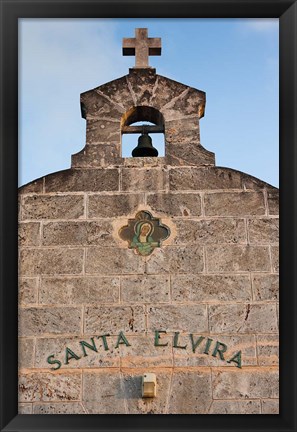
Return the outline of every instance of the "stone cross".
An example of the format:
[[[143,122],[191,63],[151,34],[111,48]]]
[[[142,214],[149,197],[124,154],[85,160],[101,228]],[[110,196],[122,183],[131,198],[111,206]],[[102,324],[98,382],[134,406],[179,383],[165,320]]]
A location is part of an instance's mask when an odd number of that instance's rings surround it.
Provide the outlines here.
[[[149,56],[157,55],[161,55],[161,38],[148,38],[148,28],[135,28],[135,38],[123,38],[123,56],[135,55],[135,68],[150,68],[149,63],[148,65]]]

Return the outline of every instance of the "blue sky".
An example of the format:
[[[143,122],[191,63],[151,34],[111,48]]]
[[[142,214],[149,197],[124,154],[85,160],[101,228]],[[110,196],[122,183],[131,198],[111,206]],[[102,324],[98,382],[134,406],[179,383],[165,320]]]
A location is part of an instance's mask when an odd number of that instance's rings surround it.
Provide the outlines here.
[[[122,37],[134,37],[135,27],[148,27],[150,37],[162,37],[162,56],[150,58],[150,65],[156,68],[157,73],[206,92],[206,104],[205,117],[200,120],[201,143],[205,148],[216,153],[216,165],[228,167],[248,173],[278,187],[279,166],[278,85],[278,36],[279,24],[277,19],[21,19],[19,26],[19,185],[25,184],[44,175],[70,167],[71,155],[81,150],[85,144],[85,120],[80,117],[80,93],[127,74],[129,68],[134,66],[134,57],[122,57]]]

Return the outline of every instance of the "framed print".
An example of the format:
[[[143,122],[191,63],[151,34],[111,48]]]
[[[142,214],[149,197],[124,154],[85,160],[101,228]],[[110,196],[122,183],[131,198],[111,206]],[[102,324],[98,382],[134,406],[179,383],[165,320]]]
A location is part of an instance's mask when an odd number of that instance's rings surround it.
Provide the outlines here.
[[[295,397],[296,350],[295,201],[296,77],[296,2],[205,2],[171,3],[169,13],[167,2],[76,2],[2,1],[2,6],[2,108],[3,124],[1,150],[1,430],[165,430],[296,430]],[[278,25],[279,29],[279,110],[281,219],[279,244],[279,196],[276,159],[272,149],[278,143]],[[17,167],[23,166],[23,147],[27,142],[31,149],[26,171]],[[243,166],[234,163],[239,147]],[[71,155],[70,169],[63,161]],[[254,148],[249,142],[263,138]],[[221,139],[223,150],[213,144]],[[99,36],[101,43],[97,54],[96,40]],[[281,368],[279,372],[279,327]],[[71,141],[78,147],[68,151]],[[266,164],[259,163],[262,151]],[[198,47],[204,55],[196,56]]]

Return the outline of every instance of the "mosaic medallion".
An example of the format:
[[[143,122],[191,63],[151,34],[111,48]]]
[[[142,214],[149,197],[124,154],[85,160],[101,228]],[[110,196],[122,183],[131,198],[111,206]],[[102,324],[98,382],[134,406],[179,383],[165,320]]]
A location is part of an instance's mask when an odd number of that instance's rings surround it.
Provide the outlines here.
[[[141,211],[136,214],[135,219],[128,219],[128,225],[123,226],[119,231],[119,236],[124,240],[128,242],[128,247],[135,250],[139,255],[146,256],[151,254],[155,248],[161,246],[161,242],[169,237],[170,233],[170,229],[166,225],[162,225],[159,218],[155,218],[147,211]]]

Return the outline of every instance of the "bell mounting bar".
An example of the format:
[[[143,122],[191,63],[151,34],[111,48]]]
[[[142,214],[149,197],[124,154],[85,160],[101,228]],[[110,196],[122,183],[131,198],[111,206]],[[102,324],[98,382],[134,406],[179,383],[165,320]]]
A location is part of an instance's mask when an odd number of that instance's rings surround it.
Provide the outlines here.
[[[156,125],[157,126],[123,126],[122,129],[122,133],[133,133],[137,134],[150,133],[164,133],[164,127]]]

